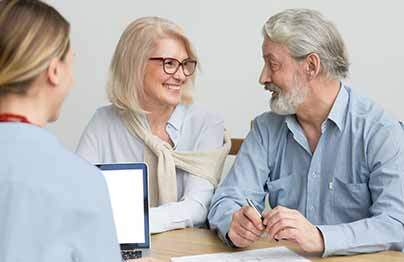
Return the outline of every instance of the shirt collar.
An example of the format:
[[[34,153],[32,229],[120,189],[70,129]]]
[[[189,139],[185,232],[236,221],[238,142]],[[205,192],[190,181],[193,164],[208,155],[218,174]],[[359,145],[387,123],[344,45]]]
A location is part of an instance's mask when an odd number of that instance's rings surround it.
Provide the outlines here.
[[[335,101],[328,116],[328,120],[329,119],[336,124],[340,131],[342,130],[345,124],[346,118],[346,112],[348,105],[349,96],[348,92],[346,88],[343,84],[344,83],[340,82],[340,89],[337,96]],[[289,129],[290,130],[294,133],[297,133],[293,131],[300,130],[300,126],[297,121],[295,115],[288,115],[285,117],[285,121]]]
[[[348,107],[349,94],[348,93],[345,86],[344,86],[342,82],[340,82],[340,89],[339,91],[336,99],[328,116],[328,118],[336,124],[340,131],[342,130],[345,124],[346,118],[346,111]]]
[[[168,125],[169,125],[175,129],[177,131],[179,131],[181,128],[184,120],[185,114],[185,106],[181,104],[178,104],[175,108],[170,117],[168,120],[167,126]]]
[[[167,123],[166,130],[170,138],[174,145],[174,148],[176,148],[180,134],[180,131],[182,127],[184,121],[186,110],[186,106],[181,104],[178,104],[175,108],[170,117]]]

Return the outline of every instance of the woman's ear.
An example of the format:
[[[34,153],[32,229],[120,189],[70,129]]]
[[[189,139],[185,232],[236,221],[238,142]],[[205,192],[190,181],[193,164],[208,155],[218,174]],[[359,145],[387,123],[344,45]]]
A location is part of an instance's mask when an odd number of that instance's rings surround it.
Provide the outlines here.
[[[53,58],[50,62],[50,63],[46,72],[48,81],[52,86],[56,86],[60,84],[61,79],[61,75],[60,60],[57,58]]]
[[[321,61],[319,56],[315,53],[309,53],[311,54],[307,55],[306,60],[305,58],[307,65],[306,72],[309,79],[311,80],[315,78],[319,75],[321,67]]]

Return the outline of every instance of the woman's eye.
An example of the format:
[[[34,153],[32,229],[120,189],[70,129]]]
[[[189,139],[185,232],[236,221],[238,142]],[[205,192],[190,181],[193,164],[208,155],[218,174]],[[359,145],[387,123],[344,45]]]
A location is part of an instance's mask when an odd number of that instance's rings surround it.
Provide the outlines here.
[[[176,62],[171,60],[167,60],[169,61],[165,61],[165,66],[172,67],[176,67]]]

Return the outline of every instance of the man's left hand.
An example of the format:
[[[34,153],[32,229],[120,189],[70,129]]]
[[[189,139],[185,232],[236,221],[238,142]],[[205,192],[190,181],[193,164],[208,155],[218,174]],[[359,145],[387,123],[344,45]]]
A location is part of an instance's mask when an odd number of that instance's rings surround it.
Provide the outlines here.
[[[312,224],[299,212],[295,210],[280,206],[278,206],[271,211],[265,212],[263,213],[264,218],[263,223],[266,227],[265,231],[268,232],[268,237],[278,240],[283,239],[295,242],[300,246],[300,248],[306,252],[314,252],[322,254],[324,250],[324,242],[322,234],[318,228]]]

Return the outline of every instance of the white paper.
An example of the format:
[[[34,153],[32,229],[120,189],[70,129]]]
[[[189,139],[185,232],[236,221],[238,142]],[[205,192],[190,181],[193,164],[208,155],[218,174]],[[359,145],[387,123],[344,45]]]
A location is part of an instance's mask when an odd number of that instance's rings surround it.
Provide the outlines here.
[[[295,262],[311,261],[284,247],[276,247],[272,248],[268,248],[252,250],[238,252],[220,253],[200,255],[193,256],[175,257],[171,258],[171,262],[220,262],[257,262],[272,261],[279,262],[288,261]]]

